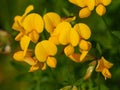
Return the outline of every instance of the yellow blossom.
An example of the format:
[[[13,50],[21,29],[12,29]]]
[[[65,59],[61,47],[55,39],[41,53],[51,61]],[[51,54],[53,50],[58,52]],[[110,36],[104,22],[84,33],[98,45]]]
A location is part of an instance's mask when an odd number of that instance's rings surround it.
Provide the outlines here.
[[[15,40],[20,41],[18,40],[22,40],[21,39],[24,35],[28,35],[26,36],[30,37],[30,40],[35,43],[38,41],[39,37],[39,32],[40,34],[43,30],[44,23],[43,22],[42,18],[39,14],[35,13],[33,13],[27,14],[35,8],[31,5],[27,7],[24,14],[21,16],[15,16],[14,21],[12,28],[17,31],[19,31],[19,33],[16,37]]]
[[[53,68],[55,68],[57,63],[56,58],[55,60],[54,56],[57,52],[57,48],[56,45],[51,42],[47,40],[44,40],[40,42],[36,45],[35,50],[35,54],[36,58],[40,61],[39,62],[47,63],[47,65]]]
[[[108,69],[110,69],[113,65],[113,64],[109,62],[103,57],[101,57],[101,58],[98,62],[98,64],[96,68],[96,72],[101,72],[105,78],[105,79],[110,78],[111,78],[112,75],[111,74]]]
[[[57,25],[63,21],[71,22],[71,21],[75,20],[75,17],[73,17],[61,18],[60,15],[54,12],[50,12],[46,13],[43,17],[43,19],[45,23],[45,28],[47,31],[48,32],[51,34],[52,34]]]

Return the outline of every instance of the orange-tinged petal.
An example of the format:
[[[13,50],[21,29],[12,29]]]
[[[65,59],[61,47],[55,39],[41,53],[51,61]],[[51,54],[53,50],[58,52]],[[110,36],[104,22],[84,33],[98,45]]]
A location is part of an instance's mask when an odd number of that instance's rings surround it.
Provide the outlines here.
[[[39,69],[39,66],[35,65],[34,65],[30,67],[29,72],[31,72],[35,71]]]
[[[104,57],[101,57],[101,61],[103,61],[105,67],[109,69],[114,65],[112,63],[107,61]]]
[[[104,62],[100,60],[99,59],[97,66],[96,65],[96,70],[97,72],[101,72],[105,67],[104,66]]]
[[[111,78],[112,76],[108,69],[106,68],[105,67],[102,71],[102,73],[105,78],[106,81],[107,78]]]
[[[80,62],[83,62],[85,58],[88,53],[88,51],[82,51],[80,56],[80,60],[79,58]]]
[[[70,31],[70,42],[72,46],[77,46],[79,42],[80,37],[79,36],[79,35],[76,30],[72,29]]]
[[[62,21],[71,22],[75,20],[76,18],[76,16],[72,16],[68,17],[62,18]]]
[[[39,34],[37,31],[33,30],[30,34],[29,32],[29,36],[32,42],[37,43],[40,35]]]
[[[68,56],[74,53],[74,47],[71,45],[69,45],[65,47],[64,50],[65,55]]]
[[[49,67],[54,68],[56,67],[57,62],[56,58],[52,57],[48,57],[46,62]]]
[[[24,57],[24,61],[30,65],[35,65],[37,62],[35,59],[29,56],[30,57]]]
[[[25,52],[21,51],[17,51],[19,52],[15,52],[13,56],[13,57],[16,61],[24,61],[23,58],[24,60],[24,56],[23,53]]]
[[[45,23],[45,29],[50,33],[52,33],[56,27],[61,21],[61,18],[57,13],[51,12],[48,13],[43,16],[43,19]]]
[[[96,8],[96,10],[97,14],[101,16],[105,14],[106,10],[105,6],[104,6],[101,4],[99,4]]]
[[[39,33],[41,33],[43,30],[44,24],[42,18],[39,14],[35,13],[30,13],[32,14],[27,15],[24,20],[23,25],[23,26],[27,33],[32,32],[30,31],[35,30]]]
[[[74,28],[79,34],[81,38],[85,39],[89,39],[91,35],[91,30],[90,29],[86,24],[82,23],[79,23],[75,25]]]
[[[69,58],[75,62],[80,62],[79,58],[80,60],[80,54],[74,53],[70,55],[69,54]]]
[[[48,56],[51,55],[49,56],[54,56],[57,52],[57,47],[55,46],[56,45],[51,42],[46,40],[44,40],[40,42],[36,45],[35,50],[35,54],[37,59],[41,62],[45,62]]]
[[[24,57],[26,53],[30,42],[30,38],[27,36],[25,35],[21,38],[20,43],[21,49],[24,50]]]
[[[59,35],[59,40],[60,44],[65,45],[69,43],[70,42],[69,39],[70,35],[71,25],[67,22],[62,22],[61,25],[60,29],[61,27],[60,37]]]
[[[87,7],[83,8],[79,11],[79,17],[82,18],[86,18],[91,15],[91,10]]]

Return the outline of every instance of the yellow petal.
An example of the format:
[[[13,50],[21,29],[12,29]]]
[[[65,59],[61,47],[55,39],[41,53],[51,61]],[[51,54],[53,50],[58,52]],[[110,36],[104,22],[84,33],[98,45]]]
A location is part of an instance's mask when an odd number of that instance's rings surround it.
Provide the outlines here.
[[[32,42],[37,43],[40,35],[39,34],[39,33],[34,30],[30,33],[29,32],[29,36]]]
[[[87,5],[90,10],[93,10],[95,6],[95,0],[87,0]]]
[[[70,35],[71,25],[67,22],[62,22],[61,25],[60,30],[61,28],[61,30],[60,34],[59,39],[60,44],[65,45],[69,43],[70,42],[69,39]]]
[[[68,1],[80,7],[85,7],[86,5],[86,1],[84,0],[70,0]]]
[[[24,61],[30,65],[35,65],[37,63],[35,59],[29,56],[30,57],[24,57]]]
[[[86,18],[91,15],[91,10],[87,7],[83,8],[79,11],[79,17],[82,18]]]
[[[97,14],[101,16],[105,14],[106,10],[105,6],[104,6],[101,4],[99,4],[96,8],[96,10]]]
[[[40,69],[42,70],[44,66],[44,63],[38,62],[37,60],[36,64],[31,66],[29,70],[29,72],[32,72],[37,70]]]
[[[80,54],[74,53],[70,55],[69,54],[69,58],[75,62],[80,62],[79,58],[80,60]]]
[[[80,37],[79,36],[78,32],[76,30],[72,29],[70,31],[70,42],[72,46],[77,46],[79,42]]]
[[[30,38],[29,37],[24,35],[21,39],[20,42],[21,49],[24,50],[24,57],[26,53],[30,42]]]
[[[21,25],[21,18],[23,17],[19,16],[15,16],[13,26],[12,24],[12,29],[16,30],[17,31],[22,31],[23,29]]]
[[[83,51],[88,51],[91,47],[91,43],[87,41],[83,40],[81,40],[79,44],[79,46],[82,52]]]
[[[48,57],[46,62],[49,67],[54,68],[56,67],[57,62],[55,58],[53,57]]]
[[[57,13],[51,12],[48,13],[43,16],[43,19],[45,23],[45,29],[50,33],[52,33],[56,27],[61,21],[61,18]]]
[[[80,60],[79,58],[80,62],[83,62],[85,58],[88,53],[88,51],[82,51],[80,56]]]
[[[51,55],[49,56],[54,56],[57,52],[57,47],[55,46],[56,45],[51,42],[46,40],[44,40],[40,42],[36,45],[35,50],[35,54],[37,59],[41,62],[45,62],[48,56]]]
[[[17,61],[25,61],[23,60],[24,58],[23,53],[25,52],[21,51],[17,51],[19,52],[15,52],[13,56],[13,58]]]
[[[69,45],[65,47],[64,50],[65,55],[68,56],[74,53],[74,47],[71,45]]]
[[[107,68],[104,68],[102,71],[102,73],[105,78],[106,81],[107,78],[111,78],[112,75],[111,74]]]
[[[39,14],[35,13],[34,13],[27,15],[24,20],[23,25],[23,26],[27,33],[32,32],[30,31],[34,30],[39,33],[41,33],[43,30],[44,24],[42,18]]]
[[[75,25],[74,28],[79,34],[81,38],[85,39],[89,39],[91,35],[91,30],[90,29],[86,24],[82,23],[79,23]]]
[[[23,18],[25,16],[34,9],[34,6],[33,5],[29,5],[26,9],[24,15],[23,13]]]
[[[39,69],[39,66],[36,66],[34,65],[30,67],[29,72],[31,72],[35,71]]]
[[[25,33],[22,32],[18,33],[18,34],[15,38],[16,41],[22,40],[20,39],[25,35],[23,34]]]
[[[97,72],[101,72],[105,67],[104,66],[104,62],[101,60],[99,60],[97,66],[96,65],[96,70]]]
[[[55,45],[59,45],[58,35],[54,36],[56,35],[49,37],[49,41],[55,44]]]
[[[42,70],[46,70],[46,64],[45,62],[42,68],[41,67]]]
[[[112,0],[101,0],[101,3],[106,6],[110,4]]]

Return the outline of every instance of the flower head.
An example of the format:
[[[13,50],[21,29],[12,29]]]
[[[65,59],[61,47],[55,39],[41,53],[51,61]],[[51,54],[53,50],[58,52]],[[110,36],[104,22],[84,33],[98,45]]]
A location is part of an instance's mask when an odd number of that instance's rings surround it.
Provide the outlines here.
[[[101,58],[98,62],[98,64],[96,68],[96,72],[101,72],[105,78],[105,79],[110,78],[111,78],[112,75],[111,74],[108,69],[110,69],[113,65],[113,64],[109,62],[103,57],[101,57]]]
[[[18,40],[22,40],[21,39],[24,35],[28,35],[26,36],[30,37],[30,40],[35,43],[38,41],[39,37],[39,32],[40,34],[43,30],[44,23],[43,22],[42,18],[39,14],[35,13],[33,13],[27,14],[35,8],[31,5],[27,7],[24,14],[21,16],[15,16],[14,21],[12,28],[17,31],[19,31],[19,33],[16,37],[15,40],[20,41]]]
[[[57,48],[56,45],[51,42],[47,40],[44,40],[40,42],[36,45],[35,50],[35,54],[36,58],[40,61],[39,62],[47,63],[47,65],[53,68],[57,67],[56,66],[57,61],[56,60],[54,57],[54,56],[57,52]]]

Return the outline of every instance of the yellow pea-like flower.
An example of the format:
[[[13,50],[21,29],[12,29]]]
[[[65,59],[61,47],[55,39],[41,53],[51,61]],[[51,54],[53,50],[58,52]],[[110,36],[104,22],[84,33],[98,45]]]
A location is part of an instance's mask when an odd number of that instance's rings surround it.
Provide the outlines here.
[[[32,13],[28,14],[30,11],[34,9],[35,8],[31,5],[27,7],[24,14],[21,16],[17,16],[14,18],[14,22],[12,28],[17,31],[19,31],[19,33],[15,38],[15,40],[20,41],[18,40],[22,40],[20,39],[25,35],[31,38],[29,39],[34,43],[36,43],[38,41],[39,37],[39,33],[41,33],[43,31],[44,25],[42,18],[39,14],[35,13]]]
[[[101,57],[101,58],[98,62],[98,64],[96,68],[96,72],[101,72],[105,78],[106,79],[107,78],[111,78],[112,75],[111,74],[108,69],[110,69],[113,65],[113,64],[109,62],[103,57]]]
[[[99,4],[96,8],[96,10],[97,14],[101,16],[105,14],[106,10],[105,6],[104,6],[101,4]]]
[[[51,42],[47,40],[44,40],[40,42],[36,45],[35,50],[35,55],[37,59],[41,62],[45,62],[47,60],[48,56],[54,56],[57,52],[57,47],[55,46],[56,45]]]
[[[91,35],[91,30],[90,29],[86,24],[82,23],[79,23],[75,25],[74,28],[79,34],[81,38],[85,39],[89,39]]]

